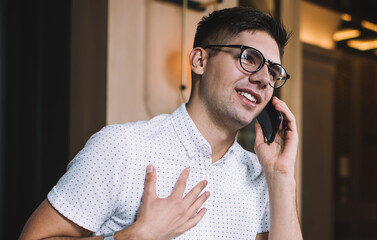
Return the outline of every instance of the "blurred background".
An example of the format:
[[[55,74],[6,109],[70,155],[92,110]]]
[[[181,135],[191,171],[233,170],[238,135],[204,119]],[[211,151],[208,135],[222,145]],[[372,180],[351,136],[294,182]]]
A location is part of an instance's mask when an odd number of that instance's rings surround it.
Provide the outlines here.
[[[188,99],[190,88],[190,72],[187,58],[192,46],[196,25],[201,17],[216,9],[237,6],[252,6],[281,20],[293,34],[282,62],[292,77],[277,94],[288,103],[297,118],[301,138],[296,170],[299,213],[305,240],[340,240],[377,240],[377,106],[377,0],[224,0],[220,1],[138,0],[78,0],[52,1],[0,0],[0,239],[17,239],[25,222],[65,171],[67,164],[84,145],[88,138],[107,124],[148,119],[160,113],[170,113]],[[240,132],[238,139],[243,146],[252,151],[254,132],[250,125]]]

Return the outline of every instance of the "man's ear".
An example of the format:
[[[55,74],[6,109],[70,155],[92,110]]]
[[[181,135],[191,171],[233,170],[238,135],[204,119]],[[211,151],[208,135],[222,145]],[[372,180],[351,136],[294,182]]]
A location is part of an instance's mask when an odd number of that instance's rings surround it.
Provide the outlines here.
[[[192,72],[198,75],[202,75],[204,73],[205,65],[207,60],[208,54],[204,49],[200,47],[195,47],[191,52],[189,57],[190,63],[191,68]]]

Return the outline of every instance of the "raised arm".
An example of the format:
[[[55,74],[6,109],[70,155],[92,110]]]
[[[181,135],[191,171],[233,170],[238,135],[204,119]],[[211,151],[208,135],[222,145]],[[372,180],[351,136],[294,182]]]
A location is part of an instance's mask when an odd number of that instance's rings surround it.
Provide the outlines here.
[[[199,209],[209,196],[208,191],[199,196],[207,184],[206,180],[199,182],[187,195],[183,197],[184,192],[189,174],[189,169],[185,169],[179,177],[172,193],[169,197],[162,199],[158,198],[156,194],[156,184],[157,174],[153,165],[148,165],[145,181],[145,187],[143,195],[142,203],[139,209],[136,222],[129,227],[115,233],[115,240],[121,240],[136,239],[140,240],[145,239],[170,239],[178,236],[195,226],[201,220],[207,209]],[[39,239],[50,240],[72,240],[76,239],[85,240],[102,240],[103,236],[90,237],[91,232],[83,228],[66,218],[53,208],[46,199],[37,209],[30,218],[26,224],[20,237],[20,240],[35,240]]]
[[[298,138],[296,123],[294,116],[285,103],[274,96],[273,103],[276,109],[282,113],[283,117],[282,129],[278,133],[274,142],[270,144],[264,142],[263,132],[259,124],[256,124],[256,131],[255,150],[262,166],[265,174],[269,190],[270,200],[270,231],[268,239],[273,240],[301,240],[302,236],[297,213],[296,200],[296,183],[294,177],[294,166],[297,152]]]

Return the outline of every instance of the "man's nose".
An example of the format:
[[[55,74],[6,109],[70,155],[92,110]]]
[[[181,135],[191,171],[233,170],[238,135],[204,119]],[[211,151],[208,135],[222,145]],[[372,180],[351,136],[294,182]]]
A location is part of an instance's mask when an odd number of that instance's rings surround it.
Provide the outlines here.
[[[263,88],[269,85],[271,76],[270,77],[269,70],[269,69],[266,63],[265,63],[261,69],[257,72],[250,74],[249,79],[250,82],[252,83],[256,83],[258,84]]]

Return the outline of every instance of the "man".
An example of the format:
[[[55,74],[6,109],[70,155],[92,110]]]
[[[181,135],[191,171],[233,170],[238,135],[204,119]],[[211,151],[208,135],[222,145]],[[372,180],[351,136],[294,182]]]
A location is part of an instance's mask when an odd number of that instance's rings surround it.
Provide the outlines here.
[[[260,125],[256,123],[255,155],[242,149],[235,139],[238,130],[247,125],[260,113],[272,96],[274,88],[282,86],[289,76],[280,63],[288,37],[285,28],[265,14],[249,8],[238,7],[214,12],[199,23],[190,60],[192,75],[192,89],[189,102],[183,105],[170,115],[160,115],[149,121],[108,126],[92,137],[81,152],[71,162],[66,173],[31,217],[25,227],[20,239],[86,239],[241,239],[302,239],[296,211],[294,169],[298,139],[294,116],[284,102],[274,97],[273,104],[283,115],[283,125],[273,144],[265,143]]]

